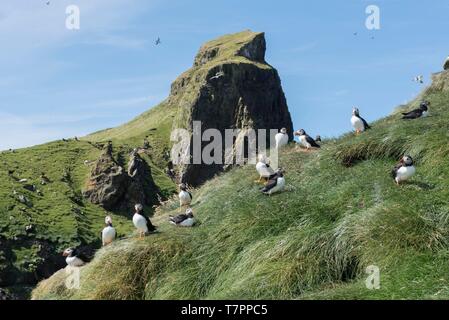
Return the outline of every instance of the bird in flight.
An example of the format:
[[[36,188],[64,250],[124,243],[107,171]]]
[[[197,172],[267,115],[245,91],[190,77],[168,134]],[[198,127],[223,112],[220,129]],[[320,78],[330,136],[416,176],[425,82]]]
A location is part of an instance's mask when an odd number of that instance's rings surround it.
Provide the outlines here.
[[[423,75],[420,75],[413,78],[414,83],[415,82],[423,84],[424,82]]]
[[[50,1],[48,1],[47,0],[46,5],[50,5]]]
[[[155,43],[156,46],[161,44],[161,40],[159,36]]]

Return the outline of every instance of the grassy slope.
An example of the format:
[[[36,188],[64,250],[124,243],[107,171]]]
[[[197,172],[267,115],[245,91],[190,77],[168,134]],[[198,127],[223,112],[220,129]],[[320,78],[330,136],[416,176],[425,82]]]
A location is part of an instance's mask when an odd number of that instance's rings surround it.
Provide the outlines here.
[[[373,124],[373,129],[357,137],[347,134],[336,140],[326,141],[321,151],[307,154],[289,146],[281,155],[281,164],[287,171],[287,192],[271,197],[262,196],[253,180],[257,177],[253,166],[237,168],[209,182],[194,192],[193,207],[201,225],[189,230],[172,228],[166,221],[168,215],[177,211],[176,201],[172,200],[159,209],[154,220],[162,232],[140,241],[134,239],[119,241],[97,253],[96,259],[82,270],[81,290],[68,291],[63,287],[64,271],[39,284],[33,298],[42,299],[90,298],[107,299],[263,298],[274,299],[404,299],[434,299],[449,298],[449,188],[449,167],[446,162],[449,152],[449,72],[438,75],[433,85],[424,95],[406,107],[415,107],[423,97],[432,101],[432,117],[406,122],[396,113]],[[403,152],[415,157],[418,172],[412,182],[396,187],[388,173]],[[365,289],[365,267],[376,264],[381,269],[381,289],[373,291]]]

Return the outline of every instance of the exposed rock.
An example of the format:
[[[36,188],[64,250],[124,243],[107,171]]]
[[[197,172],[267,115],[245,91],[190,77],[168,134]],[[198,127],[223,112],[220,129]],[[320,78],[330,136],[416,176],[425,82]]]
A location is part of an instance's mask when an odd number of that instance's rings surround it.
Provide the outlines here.
[[[0,301],[12,300],[16,299],[14,297],[5,290],[1,288],[0,289]]]
[[[193,68],[181,75],[172,85],[168,104],[179,106],[178,118],[174,121],[174,128],[184,128],[192,131],[193,121],[202,121],[201,132],[213,128],[219,130],[224,138],[224,129],[276,129],[287,128],[291,141],[293,137],[293,127],[285,96],[281,86],[281,81],[276,70],[265,62],[265,56],[266,44],[264,34],[247,31],[236,34],[228,35],[212,41],[202,46],[195,59]],[[179,166],[182,181],[195,186],[200,184],[226,168],[221,164],[192,164]],[[203,147],[208,144],[203,142]]]
[[[86,189],[83,192],[83,196],[93,203],[100,205],[108,210],[126,210],[132,207],[136,203],[141,203],[147,205],[151,205],[156,203],[157,199],[156,195],[158,191],[153,181],[151,174],[151,170],[147,163],[142,159],[135,150],[132,154],[129,162],[128,173],[117,163],[112,154],[112,148],[109,144],[93,167]]]

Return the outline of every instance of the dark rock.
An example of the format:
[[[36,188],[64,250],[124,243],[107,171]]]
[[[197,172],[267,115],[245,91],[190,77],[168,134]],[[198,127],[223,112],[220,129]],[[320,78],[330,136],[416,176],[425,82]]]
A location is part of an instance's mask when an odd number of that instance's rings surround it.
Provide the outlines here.
[[[444,65],[444,70],[449,70],[449,57],[448,57],[445,62]]]
[[[93,203],[100,205],[108,210],[117,211],[128,210],[133,207],[136,203],[141,203],[149,206],[157,203],[157,196],[158,190],[152,178],[151,170],[147,163],[142,159],[136,149],[131,155],[127,172],[117,163],[112,154],[112,149],[108,146],[101,156],[96,162],[89,179],[87,187],[83,192],[83,196]]]
[[[7,292],[5,289],[0,288],[0,301],[13,300],[15,300],[15,297]]]

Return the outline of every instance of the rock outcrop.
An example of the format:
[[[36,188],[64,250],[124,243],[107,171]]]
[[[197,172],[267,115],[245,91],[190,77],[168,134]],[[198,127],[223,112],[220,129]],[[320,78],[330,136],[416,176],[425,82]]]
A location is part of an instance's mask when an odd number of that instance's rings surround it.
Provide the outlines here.
[[[135,149],[130,156],[128,171],[125,171],[123,167],[114,159],[112,152],[112,147],[108,146],[96,162],[92,171],[85,190],[83,192],[83,196],[93,203],[99,205],[108,210],[115,211],[119,211],[128,210],[138,203],[149,206],[157,203],[157,196],[158,190],[152,178],[151,170],[147,163],[142,159]]]
[[[172,84],[171,93],[167,104],[177,105],[179,109],[178,116],[174,123],[174,129],[181,128],[192,130],[193,121],[201,121],[201,132],[210,129],[218,129],[224,137],[224,129],[276,129],[287,128],[291,141],[293,137],[293,127],[285,96],[281,86],[281,81],[277,71],[265,62],[265,56],[266,44],[264,34],[247,31],[225,36],[205,44],[196,56],[193,68],[184,73]],[[189,164],[178,167],[182,181],[192,185],[198,185],[212,177],[217,173],[224,170],[225,166],[221,164]],[[204,142],[203,147],[208,144]]]

